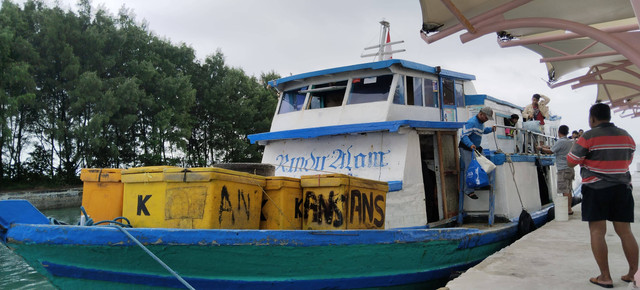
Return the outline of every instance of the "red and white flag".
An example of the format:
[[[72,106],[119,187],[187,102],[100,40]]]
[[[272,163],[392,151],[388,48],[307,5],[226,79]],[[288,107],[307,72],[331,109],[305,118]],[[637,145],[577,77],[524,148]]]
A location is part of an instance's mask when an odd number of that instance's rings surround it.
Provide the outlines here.
[[[384,51],[383,60],[387,60],[392,59],[392,55],[391,52],[392,50],[391,45],[386,45],[384,49]],[[390,43],[391,42],[390,37],[390,31],[388,30],[387,32],[386,43]]]

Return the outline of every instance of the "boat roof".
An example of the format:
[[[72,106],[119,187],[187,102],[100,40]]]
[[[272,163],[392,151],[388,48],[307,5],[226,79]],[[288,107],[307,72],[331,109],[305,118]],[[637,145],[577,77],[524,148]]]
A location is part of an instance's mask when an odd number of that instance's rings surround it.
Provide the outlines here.
[[[494,102],[498,104],[500,104],[511,107],[517,109],[521,111],[524,110],[524,107],[519,106],[509,102],[499,99],[493,97],[485,94],[478,94],[474,95],[465,95],[465,105],[483,105],[485,104],[485,100],[489,100]]]
[[[396,64],[405,68],[435,74],[439,74],[447,77],[464,80],[476,80],[475,76],[473,75],[447,70],[442,70],[438,67],[434,67],[410,61],[398,59],[391,59],[382,61],[372,62],[346,66],[327,69],[304,73],[269,81],[269,85],[274,87],[281,88],[286,83],[298,80],[325,75],[361,70],[372,70],[388,68]]]
[[[253,144],[262,141],[267,141],[293,139],[307,139],[328,136],[348,134],[374,132],[386,131],[391,132],[397,132],[401,127],[424,128],[438,130],[456,130],[460,129],[464,126],[464,122],[425,121],[409,120],[398,120],[396,121],[375,122],[371,123],[352,124],[329,126],[289,130],[263,133],[248,135],[249,140]]]

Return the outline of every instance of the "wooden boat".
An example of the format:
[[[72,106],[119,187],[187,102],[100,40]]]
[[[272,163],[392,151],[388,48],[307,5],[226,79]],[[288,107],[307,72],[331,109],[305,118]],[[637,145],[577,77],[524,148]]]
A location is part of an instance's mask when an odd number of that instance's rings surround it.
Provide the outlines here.
[[[173,287],[253,289],[344,289],[417,285],[423,287],[431,282],[449,278],[452,273],[469,268],[518,238],[518,216],[524,208],[529,212],[538,227],[546,222],[555,190],[554,157],[526,153],[526,140],[507,136],[502,128],[495,136],[485,135],[482,145],[486,154],[497,166],[489,189],[477,191],[479,200],[471,200],[460,192],[461,175],[457,144],[459,132],[466,120],[485,106],[493,107],[495,120],[484,125],[504,125],[504,119],[523,108],[492,97],[476,93],[472,83],[474,76],[397,59],[393,59],[317,71],[283,78],[269,83],[281,92],[280,99],[270,132],[248,136],[252,142],[265,145],[263,163],[275,164],[275,176],[299,177],[306,175],[333,173],[385,182],[390,186],[386,197],[382,223],[378,229],[348,229],[324,220],[326,228],[319,230],[308,227],[300,230],[123,228],[104,226],[50,225],[48,219],[25,201],[0,201],[0,239],[55,285],[63,289],[89,288]],[[557,127],[557,121],[549,120],[545,129],[549,134]],[[321,224],[324,215],[311,212]],[[317,210],[305,206],[304,212]],[[157,259],[141,248],[148,249]]]

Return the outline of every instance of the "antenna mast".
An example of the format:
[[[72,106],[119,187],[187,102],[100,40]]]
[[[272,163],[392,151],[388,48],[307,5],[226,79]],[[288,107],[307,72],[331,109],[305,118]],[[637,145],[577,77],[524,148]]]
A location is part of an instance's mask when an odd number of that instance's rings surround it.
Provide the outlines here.
[[[378,45],[363,48],[365,49],[363,50],[378,49],[377,53],[363,54],[360,56],[363,58],[372,56],[376,56],[373,61],[379,61],[392,59],[393,52],[394,53],[407,51],[405,49],[393,50],[391,49],[391,45],[404,43],[404,40],[392,42],[390,40],[390,25],[388,21],[383,20],[379,22],[382,26],[379,43]]]

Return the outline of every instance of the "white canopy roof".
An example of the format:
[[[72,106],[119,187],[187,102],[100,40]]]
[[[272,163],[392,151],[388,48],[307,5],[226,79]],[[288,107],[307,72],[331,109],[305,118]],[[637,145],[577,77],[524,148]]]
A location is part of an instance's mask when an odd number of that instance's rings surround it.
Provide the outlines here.
[[[423,19],[422,37],[428,44],[461,31],[466,30],[460,37],[463,43],[490,33],[497,33],[499,43],[502,47],[523,46],[541,55],[541,62],[547,63],[549,84],[552,87],[571,84],[573,88],[589,85],[598,85],[598,101],[609,103],[617,111],[623,111],[622,116],[640,117],[640,76],[638,68],[640,64],[640,31],[638,31],[638,17],[640,17],[640,0],[479,0],[420,0]],[[587,74],[577,78],[562,80],[563,76],[581,68],[590,68]]]

